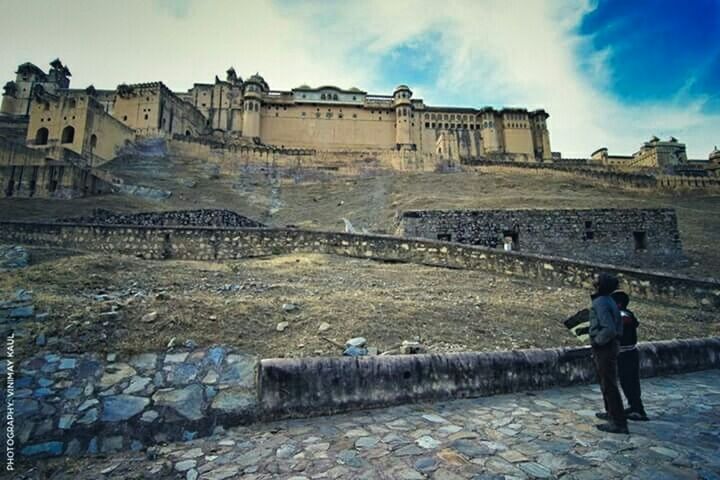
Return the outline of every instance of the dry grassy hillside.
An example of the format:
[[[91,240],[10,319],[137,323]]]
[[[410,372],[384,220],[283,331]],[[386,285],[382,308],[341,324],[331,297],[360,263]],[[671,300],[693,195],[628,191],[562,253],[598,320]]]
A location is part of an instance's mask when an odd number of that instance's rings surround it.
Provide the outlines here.
[[[684,273],[713,277],[720,269],[720,252],[717,248],[717,240],[720,236],[720,195],[701,193],[677,195],[613,189],[565,174],[493,167],[487,167],[459,173],[392,174],[388,172],[356,178],[344,178],[316,172],[298,171],[278,171],[274,177],[258,169],[221,175],[215,166],[203,160],[178,157],[138,157],[115,160],[106,167],[114,174],[123,177],[127,182],[147,185],[171,191],[173,196],[163,201],[116,195],[74,200],[18,199],[0,199],[0,218],[24,218],[45,219],[86,213],[96,207],[128,211],[192,208],[227,208],[272,225],[295,225],[301,228],[339,230],[343,228],[342,217],[347,218],[357,227],[365,227],[372,231],[392,233],[394,213],[408,209],[501,208],[672,207],[676,209],[684,246],[692,264]]]

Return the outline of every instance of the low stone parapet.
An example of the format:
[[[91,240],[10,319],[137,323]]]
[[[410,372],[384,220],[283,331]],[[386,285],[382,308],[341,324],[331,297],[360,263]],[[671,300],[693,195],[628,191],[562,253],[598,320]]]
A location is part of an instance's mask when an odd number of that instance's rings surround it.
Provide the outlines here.
[[[399,404],[473,397],[567,386],[594,381],[595,371],[589,347],[573,348],[537,349],[501,352],[474,352],[450,354],[383,356],[350,358],[342,357],[299,359],[270,359],[261,361],[259,381],[259,401],[265,418],[275,418],[332,414],[351,410],[382,407]],[[720,337],[699,339],[663,341],[640,344],[641,376],[648,377],[715,368],[720,368]]]
[[[6,431],[11,420],[19,455],[27,457],[92,455],[130,449],[140,450],[157,443],[190,439],[211,434],[216,427],[230,427],[262,420],[332,414],[345,411],[427,401],[438,401],[558,387],[594,382],[595,374],[589,348],[565,348],[495,352],[471,352],[454,354],[280,359],[261,360],[226,347],[215,346],[205,349],[167,353],[145,353],[127,357],[42,353],[20,362],[18,366],[2,362],[2,375],[10,379],[1,393],[8,401],[10,415],[2,415],[2,428]],[[640,345],[642,377],[672,374],[720,367],[720,337],[645,343]]]

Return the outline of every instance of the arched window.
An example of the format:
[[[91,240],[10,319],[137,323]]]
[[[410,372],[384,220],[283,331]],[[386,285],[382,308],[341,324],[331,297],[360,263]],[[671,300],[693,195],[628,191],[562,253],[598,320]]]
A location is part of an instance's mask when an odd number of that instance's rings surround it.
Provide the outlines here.
[[[97,136],[96,134],[92,134],[90,138],[90,147],[94,150],[97,145]]]
[[[70,126],[66,126],[62,131],[61,138],[61,142],[62,144],[73,143],[74,141],[74,137],[75,131],[74,127]]]
[[[185,132],[185,136],[189,137],[190,135],[191,137],[191,133],[190,130],[186,130]]]
[[[44,105],[44,110],[50,110],[50,104],[47,102],[45,102]]]
[[[70,99],[68,103],[69,108],[76,108],[76,100],[74,99]]]
[[[323,94],[325,93],[321,94],[321,100],[325,100],[326,98],[325,94]]]
[[[46,145],[48,141],[48,136],[49,134],[48,129],[43,127],[43,128],[38,129],[37,134],[36,132],[35,143],[37,145]]]
[[[333,94],[333,100],[338,100],[338,96],[337,94]]]

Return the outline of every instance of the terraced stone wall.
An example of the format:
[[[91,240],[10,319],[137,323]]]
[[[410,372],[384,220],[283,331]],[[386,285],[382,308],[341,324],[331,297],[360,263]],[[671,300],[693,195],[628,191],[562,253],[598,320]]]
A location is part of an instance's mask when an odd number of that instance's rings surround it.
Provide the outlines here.
[[[429,240],[407,239],[381,235],[362,235],[288,229],[241,229],[198,227],[156,227],[50,224],[15,222],[0,222],[0,240],[11,243],[48,245],[113,254],[125,254],[150,259],[224,260],[292,253],[320,253],[381,260],[397,261],[463,269],[470,269],[533,279],[543,284],[566,285],[590,289],[594,275],[602,271],[609,271],[618,275],[622,287],[634,296],[657,301],[712,310],[720,310],[720,282],[712,279],[700,279],[533,254],[502,251],[485,247]]]

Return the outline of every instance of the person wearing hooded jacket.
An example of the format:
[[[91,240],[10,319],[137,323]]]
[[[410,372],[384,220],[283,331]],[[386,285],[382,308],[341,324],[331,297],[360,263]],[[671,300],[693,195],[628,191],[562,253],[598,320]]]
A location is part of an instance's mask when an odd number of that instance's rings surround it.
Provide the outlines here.
[[[623,403],[618,384],[618,368],[617,359],[619,352],[619,341],[623,332],[622,320],[618,306],[611,296],[618,286],[618,279],[612,275],[603,272],[599,274],[594,283],[597,289],[595,294],[591,295],[592,301],[589,316],[589,335],[606,411],[605,414],[598,414],[598,418],[607,418],[608,423],[597,425],[598,430],[613,433],[628,433],[627,422],[623,407]]]
[[[642,421],[648,420],[641,397],[639,354],[637,347],[637,330],[639,323],[633,312],[628,309],[629,301],[629,295],[621,290],[613,292],[611,296],[616,303],[620,311],[623,327],[623,331],[620,341],[618,360],[618,369],[621,388],[629,404],[629,408],[625,409],[626,416],[629,420]]]

